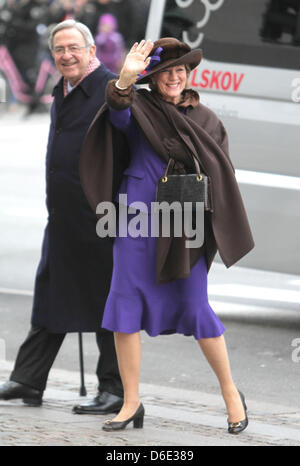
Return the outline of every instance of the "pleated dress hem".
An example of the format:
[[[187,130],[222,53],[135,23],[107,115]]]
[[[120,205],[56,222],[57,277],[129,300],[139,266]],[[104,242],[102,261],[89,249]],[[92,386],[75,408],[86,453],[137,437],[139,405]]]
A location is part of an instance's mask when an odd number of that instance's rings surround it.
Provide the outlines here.
[[[181,334],[185,336],[192,336],[197,340],[204,338],[213,338],[221,336],[225,332],[225,328],[210,306],[207,301],[201,303],[186,299],[176,304],[159,300],[152,300],[150,309],[148,304],[144,302],[142,296],[136,295],[126,295],[111,290],[108,299],[102,323],[103,327],[111,331],[130,334],[144,330],[150,337],[155,337],[159,335]],[[170,305],[172,305],[172,313],[169,312]]]

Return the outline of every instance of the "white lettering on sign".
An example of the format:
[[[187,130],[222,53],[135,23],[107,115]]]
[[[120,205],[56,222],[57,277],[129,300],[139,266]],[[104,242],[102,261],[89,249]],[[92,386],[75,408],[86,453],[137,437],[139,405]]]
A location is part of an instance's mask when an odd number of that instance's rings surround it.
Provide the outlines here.
[[[210,0],[199,0],[204,6],[204,15],[196,24],[197,29],[203,28],[208,22],[212,11],[215,11],[220,8],[223,4],[225,0],[218,0],[214,3],[210,3]],[[184,30],[182,34],[182,38],[184,42],[185,42],[192,48],[198,47],[201,43],[204,37],[204,33],[200,32],[195,40],[191,41],[188,36],[188,31]],[[186,8],[193,4],[194,0],[175,0],[178,7],[182,8]]]
[[[292,86],[294,89],[292,90],[291,97],[293,101],[297,103],[300,102],[300,78],[294,78],[292,82]]]
[[[244,77],[244,73],[239,73],[227,71],[220,71],[205,69],[201,71],[200,76],[200,80],[197,76],[197,67],[192,73],[190,83],[192,87],[199,87],[204,89],[207,88],[216,90],[231,91],[237,92],[239,89],[241,84]]]

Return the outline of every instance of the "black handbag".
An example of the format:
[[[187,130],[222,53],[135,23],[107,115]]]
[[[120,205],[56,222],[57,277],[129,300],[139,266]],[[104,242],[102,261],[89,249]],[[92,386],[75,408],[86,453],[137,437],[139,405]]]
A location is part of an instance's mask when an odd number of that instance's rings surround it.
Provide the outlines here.
[[[169,174],[169,169],[175,165],[175,161],[170,157],[163,177],[159,179],[156,194],[156,202],[166,202],[170,204],[174,202],[179,202],[183,208],[184,206],[184,202],[192,202],[192,207],[194,211],[197,202],[204,202],[204,210],[213,212],[210,191],[210,184],[209,179],[207,176],[200,172],[200,168],[198,160],[193,155],[193,159],[196,173],[190,174]]]

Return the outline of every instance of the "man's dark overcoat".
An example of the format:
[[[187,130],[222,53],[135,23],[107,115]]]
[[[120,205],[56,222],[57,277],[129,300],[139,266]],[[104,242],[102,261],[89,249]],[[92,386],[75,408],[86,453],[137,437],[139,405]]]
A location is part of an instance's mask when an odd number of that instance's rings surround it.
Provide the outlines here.
[[[81,147],[87,130],[99,108],[104,103],[104,95],[107,82],[115,76],[103,64],[90,74],[64,98],[63,93],[63,78],[58,82],[53,91],[54,100],[51,110],[51,120],[46,159],[46,202],[49,215],[43,241],[41,258],[36,278],[32,318],[32,324],[54,333],[60,333],[80,331],[85,332],[100,331],[103,310],[109,289],[112,270],[112,241],[108,238],[100,239],[96,233],[96,217],[88,203],[82,190],[79,177],[78,164]],[[120,175],[124,168],[122,163],[126,164],[126,156],[124,152],[116,164],[114,181],[117,188]],[[115,139],[115,143],[122,147],[119,140]],[[121,138],[119,133],[116,138]]]

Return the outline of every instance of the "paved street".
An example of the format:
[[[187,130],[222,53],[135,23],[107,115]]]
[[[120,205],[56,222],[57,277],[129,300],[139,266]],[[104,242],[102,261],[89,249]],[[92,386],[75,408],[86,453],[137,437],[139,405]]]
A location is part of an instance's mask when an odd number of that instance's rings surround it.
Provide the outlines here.
[[[52,373],[42,408],[25,407],[21,401],[0,402],[0,445],[45,445],[134,446],[250,446],[300,445],[300,411],[280,404],[258,402],[253,399],[247,400],[250,422],[246,431],[238,436],[229,435],[226,430],[226,414],[220,396],[200,391],[159,386],[155,384],[141,384],[141,394],[146,412],[143,430],[133,429],[131,424],[126,430],[116,433],[102,432],[103,421],[114,416],[73,415],[71,411],[72,406],[80,400],[77,393],[78,373],[56,369]],[[11,368],[11,363],[3,363],[1,369],[1,379],[8,375]],[[88,391],[94,391],[94,378],[89,374],[86,379]]]
[[[79,381],[78,364],[78,334],[68,334],[51,372],[42,408],[26,408],[21,401],[0,402],[0,445],[167,445],[171,446],[212,445],[300,445],[300,344],[296,342],[300,337],[300,277],[237,266],[227,269],[217,260],[209,273],[209,290],[210,303],[225,325],[227,342],[235,380],[246,396],[250,421],[249,428],[239,437],[230,436],[226,431],[226,414],[215,378],[193,340],[179,335],[151,338],[142,332],[143,354],[141,381],[141,396],[146,409],[145,428],[140,430],[129,427],[123,432],[113,435],[101,431],[104,416],[80,416],[71,414],[71,408],[78,400]],[[23,121],[19,115],[8,115],[6,119],[1,118],[0,163],[0,382],[7,381],[18,349],[29,329],[34,277],[39,258],[46,213],[44,202],[44,160],[48,127],[48,115],[38,115]],[[91,398],[96,392],[96,379],[94,373],[97,361],[97,350],[94,335],[83,334],[87,395]]]

